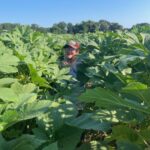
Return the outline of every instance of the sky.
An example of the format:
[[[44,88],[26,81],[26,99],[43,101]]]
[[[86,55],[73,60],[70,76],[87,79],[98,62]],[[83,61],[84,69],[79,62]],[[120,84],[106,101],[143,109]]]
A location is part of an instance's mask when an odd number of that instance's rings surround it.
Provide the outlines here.
[[[81,21],[94,20],[92,21],[106,20],[112,22],[116,22],[124,26],[125,27],[130,27],[135,24],[145,22],[150,23],[150,0],[0,0],[0,23],[7,23],[34,24],[38,24],[39,26],[48,27],[52,26],[55,23],[57,23],[61,21],[70,22],[74,24],[76,23],[80,23]]]

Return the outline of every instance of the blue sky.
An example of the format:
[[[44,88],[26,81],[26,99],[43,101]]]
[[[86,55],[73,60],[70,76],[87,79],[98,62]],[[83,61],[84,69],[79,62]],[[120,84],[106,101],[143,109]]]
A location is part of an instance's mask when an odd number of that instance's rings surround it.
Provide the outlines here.
[[[130,27],[134,24],[143,22],[147,22],[150,23],[150,0],[1,0],[0,3],[0,23],[8,22],[13,23],[30,24],[34,23],[39,25],[42,26],[47,27],[51,26],[55,23],[62,21],[76,23],[78,23],[82,21],[91,20],[98,21],[102,19],[107,20],[111,22],[117,22],[124,26],[125,27]]]

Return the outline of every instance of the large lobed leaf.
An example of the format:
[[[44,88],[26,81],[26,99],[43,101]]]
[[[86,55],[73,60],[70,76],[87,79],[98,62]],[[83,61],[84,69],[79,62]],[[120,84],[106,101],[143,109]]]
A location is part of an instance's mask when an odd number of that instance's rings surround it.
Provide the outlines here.
[[[96,106],[108,109],[113,107],[114,108],[121,108],[119,107],[131,109],[146,113],[146,114],[150,114],[149,109],[148,111],[147,107],[143,106],[139,103],[131,100],[125,99],[122,98],[122,97],[111,91],[103,88],[97,88],[93,89],[89,89],[79,97],[80,100],[88,103],[91,102],[95,102]]]
[[[16,56],[8,54],[2,54],[4,55],[0,55],[0,72],[7,73],[14,73],[18,71],[17,67],[19,60]]]

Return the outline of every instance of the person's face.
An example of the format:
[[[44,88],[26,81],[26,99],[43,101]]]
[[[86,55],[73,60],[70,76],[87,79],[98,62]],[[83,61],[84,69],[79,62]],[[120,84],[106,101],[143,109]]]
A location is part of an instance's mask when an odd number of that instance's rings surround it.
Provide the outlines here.
[[[71,47],[69,47],[65,49],[65,54],[66,58],[71,59],[75,58],[77,54],[78,55],[79,54],[79,50],[77,50]]]

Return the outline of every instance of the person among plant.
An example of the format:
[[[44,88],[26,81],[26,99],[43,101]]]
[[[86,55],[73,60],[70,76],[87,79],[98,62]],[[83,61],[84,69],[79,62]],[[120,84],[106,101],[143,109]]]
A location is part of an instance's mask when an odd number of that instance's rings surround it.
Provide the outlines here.
[[[64,57],[63,66],[66,66],[70,67],[70,74],[74,77],[76,78],[77,76],[77,65],[81,63],[81,60],[80,62],[78,58],[77,60],[77,54],[78,56],[80,49],[79,51],[80,45],[80,43],[72,40],[70,41],[66,44],[65,43],[64,50]]]
[[[76,57],[79,55],[80,49],[80,43],[72,40],[70,41],[66,44],[65,43],[64,50],[64,57],[63,66],[66,66],[70,67],[70,75],[71,75],[76,78],[76,79],[80,81],[80,84],[87,88],[88,88],[92,87],[92,83],[91,82],[83,83],[82,84],[82,80],[81,82],[82,78],[86,77],[85,76],[82,71],[79,71],[83,68],[80,68],[82,63],[82,61],[78,58]]]

